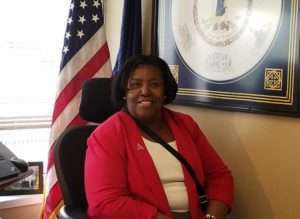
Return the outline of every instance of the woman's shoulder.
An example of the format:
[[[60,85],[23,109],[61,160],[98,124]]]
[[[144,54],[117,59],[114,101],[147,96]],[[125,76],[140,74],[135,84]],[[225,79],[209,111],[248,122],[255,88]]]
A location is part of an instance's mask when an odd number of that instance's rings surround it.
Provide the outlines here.
[[[96,128],[94,132],[99,132],[104,133],[113,131],[114,133],[118,132],[118,130],[122,129],[123,125],[124,127],[124,122],[126,122],[127,118],[125,117],[128,117],[125,112],[120,111],[118,112],[117,112],[112,115],[103,122],[99,124],[97,128]]]
[[[99,151],[104,150],[108,153],[116,153],[114,152],[121,154],[124,152],[125,148],[123,143],[126,136],[124,133],[126,126],[123,121],[126,116],[121,112],[117,112],[100,124],[98,126],[91,134],[87,140],[88,146],[90,150]]]

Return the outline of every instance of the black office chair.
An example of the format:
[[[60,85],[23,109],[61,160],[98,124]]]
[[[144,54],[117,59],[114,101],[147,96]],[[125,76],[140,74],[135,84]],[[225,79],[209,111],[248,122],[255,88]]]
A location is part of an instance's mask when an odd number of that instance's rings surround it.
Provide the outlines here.
[[[65,130],[58,139],[55,144],[54,149],[55,158],[54,158],[57,177],[60,185],[64,201],[64,207],[60,211],[58,217],[60,219],[86,219],[87,202],[84,189],[84,164],[86,148],[87,148],[86,141],[89,136],[97,126],[95,125],[88,125],[84,126],[79,126],[70,128]],[[116,111],[113,107],[110,97],[110,93],[111,79],[107,78],[95,78],[85,82],[82,91],[82,96],[79,113],[82,118],[88,121],[100,123],[102,122]]]

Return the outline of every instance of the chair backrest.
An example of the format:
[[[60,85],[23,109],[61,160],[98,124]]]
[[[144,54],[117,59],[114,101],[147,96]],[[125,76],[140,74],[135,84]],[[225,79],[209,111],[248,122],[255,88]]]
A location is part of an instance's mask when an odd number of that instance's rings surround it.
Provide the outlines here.
[[[84,84],[82,90],[82,96],[79,111],[81,117],[88,121],[100,123],[107,119],[110,116],[117,111],[111,99],[111,88],[112,78],[92,78],[94,79],[87,80]]]
[[[57,140],[54,147],[55,160],[55,168],[57,176],[61,189],[65,205],[64,212],[68,210],[69,217],[58,217],[61,218],[78,218],[78,216],[69,216],[78,214],[77,213],[73,214],[79,210],[85,211],[87,207],[87,202],[84,189],[84,164],[87,145],[86,144],[86,140],[96,127],[96,125],[87,125],[85,126],[79,126],[66,129]],[[87,121],[100,123],[102,122],[115,112],[110,96],[111,79],[107,78],[95,78],[85,82],[82,89],[82,96],[80,106],[80,116]]]
[[[88,137],[96,127],[95,125],[89,125],[87,126],[80,126],[68,129],[60,136],[56,142],[54,151],[55,155],[55,168],[62,192],[65,206],[71,208],[75,208],[79,207],[84,210],[87,206],[86,196],[84,190],[84,172],[83,170],[85,157],[86,147],[86,141]]]

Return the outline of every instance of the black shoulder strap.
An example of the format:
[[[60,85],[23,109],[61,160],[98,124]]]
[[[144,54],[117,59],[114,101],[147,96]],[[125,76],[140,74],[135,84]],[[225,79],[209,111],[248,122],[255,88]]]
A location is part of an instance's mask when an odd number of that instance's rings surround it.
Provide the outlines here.
[[[134,118],[131,116],[138,126],[154,140],[160,144],[176,158],[182,163],[189,173],[193,179],[196,185],[197,191],[199,196],[201,207],[201,208],[205,209],[206,208],[207,200],[205,192],[201,184],[197,178],[195,173],[192,167],[184,157],[171,146],[167,143],[158,135],[151,129],[138,120]]]

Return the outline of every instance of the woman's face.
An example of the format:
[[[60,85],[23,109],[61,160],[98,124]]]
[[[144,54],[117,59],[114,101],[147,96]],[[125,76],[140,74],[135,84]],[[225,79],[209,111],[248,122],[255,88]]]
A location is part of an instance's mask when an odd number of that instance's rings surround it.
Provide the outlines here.
[[[153,122],[160,118],[162,106],[166,98],[164,95],[164,84],[160,70],[152,66],[145,65],[137,68],[130,76],[128,80],[127,87],[128,89],[125,97],[126,101],[127,107],[131,115],[140,120],[146,122]]]

